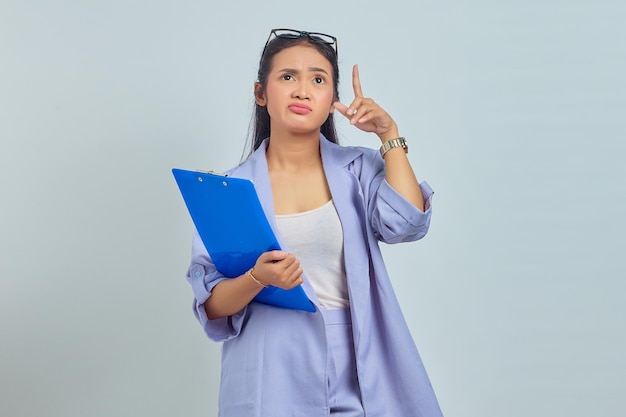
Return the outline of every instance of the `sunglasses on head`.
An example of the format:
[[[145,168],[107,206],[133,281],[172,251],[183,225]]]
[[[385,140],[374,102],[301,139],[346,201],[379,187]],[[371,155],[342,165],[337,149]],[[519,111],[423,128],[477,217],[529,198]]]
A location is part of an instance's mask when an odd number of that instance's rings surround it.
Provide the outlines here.
[[[334,49],[336,56],[338,52],[337,38],[327,34],[316,32],[299,31],[299,30],[280,28],[282,29],[272,29],[264,47],[263,52],[265,54],[265,50],[273,37],[285,39],[297,39],[304,38],[316,42],[325,44],[330,46]]]

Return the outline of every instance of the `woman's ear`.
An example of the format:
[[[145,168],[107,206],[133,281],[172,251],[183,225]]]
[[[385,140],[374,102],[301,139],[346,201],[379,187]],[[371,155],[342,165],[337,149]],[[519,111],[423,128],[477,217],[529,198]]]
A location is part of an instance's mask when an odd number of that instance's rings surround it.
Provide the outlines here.
[[[254,90],[255,102],[260,106],[266,106],[266,99],[264,94],[263,87],[260,82],[255,82],[254,86]]]

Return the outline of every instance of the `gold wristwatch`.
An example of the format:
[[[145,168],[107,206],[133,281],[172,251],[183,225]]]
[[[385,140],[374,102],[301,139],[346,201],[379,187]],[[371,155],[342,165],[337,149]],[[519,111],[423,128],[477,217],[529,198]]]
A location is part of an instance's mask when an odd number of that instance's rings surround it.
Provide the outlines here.
[[[398,137],[400,138],[395,138],[384,142],[380,148],[380,152],[382,157],[392,148],[401,147],[404,149],[405,153],[408,153],[408,145],[406,139],[403,137]]]

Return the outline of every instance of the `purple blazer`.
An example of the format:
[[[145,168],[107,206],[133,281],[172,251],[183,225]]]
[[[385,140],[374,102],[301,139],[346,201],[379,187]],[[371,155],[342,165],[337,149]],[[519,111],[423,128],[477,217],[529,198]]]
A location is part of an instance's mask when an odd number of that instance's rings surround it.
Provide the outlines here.
[[[377,150],[359,147],[341,147],[321,137],[320,148],[324,170],[343,229],[345,265],[348,284],[358,375],[365,414],[369,417],[441,417],[442,413],[392,287],[378,244],[412,241],[422,238],[428,230],[431,215],[430,200],[433,192],[425,182],[421,184],[427,211],[421,212],[391,188],[384,178],[384,162]],[[320,417],[329,415],[326,369],[327,354],[325,325],[314,290],[306,278],[303,287],[308,296],[319,307],[316,313],[282,309],[253,302],[239,312],[227,318],[208,320],[203,307],[215,285],[226,278],[216,270],[197,233],[193,240],[191,265],[186,276],[195,294],[194,313],[210,339],[223,342],[219,417]],[[289,252],[276,227],[272,195],[265,153],[267,140],[244,163],[230,171],[229,175],[253,180],[265,213],[282,247]]]

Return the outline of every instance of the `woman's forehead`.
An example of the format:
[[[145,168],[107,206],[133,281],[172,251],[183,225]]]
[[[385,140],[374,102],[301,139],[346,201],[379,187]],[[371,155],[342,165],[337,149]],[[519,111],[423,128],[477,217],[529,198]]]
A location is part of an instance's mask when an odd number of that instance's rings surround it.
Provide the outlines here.
[[[299,44],[284,49],[276,54],[272,60],[272,70],[279,70],[283,68],[292,68],[296,67],[300,68],[317,67],[326,69],[330,73],[332,73],[332,66],[328,59],[317,50],[314,46],[306,44]]]

